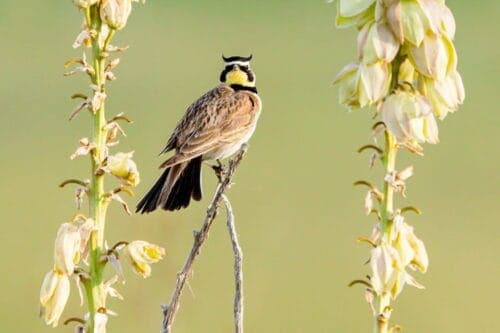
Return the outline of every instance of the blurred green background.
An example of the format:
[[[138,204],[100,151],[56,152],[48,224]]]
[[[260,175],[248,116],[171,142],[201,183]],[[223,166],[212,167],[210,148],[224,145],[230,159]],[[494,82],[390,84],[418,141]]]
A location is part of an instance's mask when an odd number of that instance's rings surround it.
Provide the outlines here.
[[[254,54],[253,64],[265,108],[246,159],[237,173],[236,185],[229,191],[244,252],[246,326],[247,332],[370,332],[372,320],[360,288],[347,289],[347,282],[366,274],[367,247],[355,243],[356,236],[368,234],[374,221],[363,215],[363,191],[350,185],[359,178],[381,180],[381,169],[367,170],[367,156],[360,156],[354,151],[369,140],[370,115],[367,111],[348,113],[337,104],[337,90],[330,85],[336,73],[355,57],[355,31],[334,29],[335,6],[321,1],[163,0],[136,7],[126,29],[118,35],[117,44],[130,44],[109,91],[109,114],[125,112],[135,121],[119,148],[125,151],[134,150],[143,180],[136,192],[141,196],[158,175],[159,153],[179,117],[193,100],[218,82],[222,54]],[[415,164],[416,174],[409,182],[407,203],[423,208],[424,215],[409,219],[426,244],[432,260],[428,274],[416,277],[427,287],[426,292],[408,288],[396,302],[393,319],[409,332],[500,332],[498,317],[500,233],[499,115],[497,97],[500,84],[498,33],[500,4],[497,0],[469,1],[448,1],[458,20],[456,46],[467,92],[466,105],[440,125],[441,145],[427,146],[425,159],[404,154],[398,165]],[[69,161],[79,138],[89,135],[90,119],[84,112],[71,124],[66,120],[74,105],[68,96],[75,92],[86,92],[86,77],[62,78],[64,61],[82,53],[71,48],[82,18],[69,1],[0,1],[0,153],[2,230],[0,234],[1,262],[0,332],[69,332],[69,327],[48,328],[37,318],[39,286],[44,275],[52,265],[53,242],[57,227],[75,213],[71,189],[56,188],[61,179],[88,176],[88,160]],[[110,241],[144,239],[167,247],[167,259],[153,267],[153,276],[144,282],[126,267],[127,283],[119,287],[126,301],[111,301],[108,305],[120,315],[110,321],[109,332],[158,332],[161,320],[160,304],[168,300],[177,273],[192,244],[192,230],[199,227],[214,186],[212,172],[205,168],[205,199],[178,213],[157,212],[148,216],[126,216],[117,206],[110,210],[107,237]],[[185,292],[174,332],[231,332],[233,292],[232,257],[225,222],[220,217],[200,257],[190,283],[193,293]],[[81,315],[77,293],[74,288],[65,317]]]

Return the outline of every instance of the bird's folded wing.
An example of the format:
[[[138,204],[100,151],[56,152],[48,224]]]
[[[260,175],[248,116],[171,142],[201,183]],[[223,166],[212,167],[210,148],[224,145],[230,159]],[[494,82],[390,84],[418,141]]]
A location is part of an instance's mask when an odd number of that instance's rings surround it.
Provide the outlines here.
[[[199,105],[199,109],[189,109],[185,116],[176,129],[177,134],[174,139],[170,139],[175,143],[176,154],[163,163],[160,167],[166,167],[174,165],[204,154],[222,145],[229,144],[232,142],[237,142],[253,126],[257,111],[253,96],[245,92],[238,92],[224,95],[208,101]]]

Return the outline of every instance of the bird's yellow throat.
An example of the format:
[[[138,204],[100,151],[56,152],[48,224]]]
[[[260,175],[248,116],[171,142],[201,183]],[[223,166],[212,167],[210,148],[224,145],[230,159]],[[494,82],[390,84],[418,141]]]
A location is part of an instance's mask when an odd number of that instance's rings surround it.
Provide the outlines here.
[[[229,85],[234,85],[232,84],[239,85],[248,87],[252,87],[255,86],[254,82],[250,82],[247,75],[244,71],[237,69],[232,69],[226,76],[226,81],[225,83]]]

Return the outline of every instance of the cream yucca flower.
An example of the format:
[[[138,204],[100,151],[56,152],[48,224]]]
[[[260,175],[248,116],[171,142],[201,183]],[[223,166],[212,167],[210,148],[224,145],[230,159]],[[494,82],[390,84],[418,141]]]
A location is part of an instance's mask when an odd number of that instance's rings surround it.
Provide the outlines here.
[[[420,83],[420,90],[423,95],[427,96],[432,105],[434,114],[440,119],[444,119],[448,113],[452,113],[458,110],[459,106],[464,102],[465,97],[465,93],[462,79],[458,71],[453,71],[446,76],[443,80],[439,81],[423,77]]]
[[[426,98],[419,94],[398,90],[393,94],[386,98],[382,104],[381,109],[382,120],[390,131],[397,139],[400,143],[413,143],[411,142],[424,143],[426,142],[434,144],[439,143],[438,134],[438,129],[436,121],[432,112],[432,107]]]
[[[360,32],[358,36],[358,57],[363,60],[364,63],[371,64],[380,60],[387,62],[391,62],[397,54],[400,45],[386,23],[373,21],[365,25]]]
[[[367,10],[376,0],[340,0],[338,1],[339,5],[339,12],[341,16],[346,17],[352,17],[360,14]]]
[[[371,282],[372,287],[375,292],[380,295],[391,292],[397,284],[403,269],[398,251],[390,245],[381,245],[371,250],[370,266],[372,271]]]
[[[55,242],[54,254],[55,268],[58,272],[68,275],[73,274],[76,265],[80,258],[80,250],[81,238],[79,229],[76,225],[69,223],[63,223],[58,230]]]
[[[118,30],[122,29],[126,25],[127,21],[132,9],[132,0],[102,0],[101,8],[100,13],[101,18],[110,28]]]
[[[127,245],[126,250],[131,263],[134,270],[137,274],[145,278],[149,277],[151,273],[151,269],[150,264],[156,263],[162,259],[165,254],[164,248],[158,246],[144,241],[136,240]]]
[[[396,38],[401,44],[405,41],[407,41],[415,46],[419,46],[423,41],[425,36],[428,31],[435,31],[436,28],[425,5],[425,1],[413,0],[397,0],[393,1],[385,1],[390,3],[387,9],[386,16],[389,24]]]
[[[345,28],[353,26],[361,27],[374,18],[374,13],[373,4],[376,0],[338,0],[337,3],[337,9],[336,26],[340,28]]]
[[[41,287],[40,294],[40,317],[44,320],[46,324],[56,327],[67,302],[70,292],[70,284],[68,276],[60,273],[54,270],[52,270],[46,274]]]
[[[100,0],[73,0],[73,2],[77,7],[82,8],[87,8],[97,3]]]
[[[425,76],[438,80],[442,80],[451,72],[456,71],[457,63],[457,55],[453,43],[448,38],[443,35],[438,36],[434,35],[426,35],[419,47],[410,47],[410,58],[418,72]]]
[[[393,244],[400,256],[402,265],[406,268],[409,264],[411,268],[415,268],[419,270],[423,273],[427,271],[429,260],[423,241],[416,237],[414,233],[414,228],[406,223],[401,215],[397,215],[394,219],[394,237]]]
[[[140,181],[140,176],[137,167],[135,163],[132,159],[133,155],[133,151],[128,153],[116,153],[118,154],[108,156],[107,163],[107,167],[111,174],[121,179],[128,185],[133,186],[137,186]]]
[[[339,103],[349,108],[356,108],[360,107],[359,102],[359,88],[358,90],[359,83],[359,63],[351,63],[345,67],[337,76],[333,84],[337,84],[339,87]]]
[[[108,316],[107,315],[103,313],[97,312],[94,316],[94,333],[106,333],[106,325],[108,320]]]
[[[340,103],[350,108],[358,108],[374,104],[379,101],[388,91],[391,79],[391,69],[388,63],[382,61],[378,61],[369,65],[362,62],[358,62],[350,64],[343,69],[337,76],[333,84],[339,85],[339,93]]]

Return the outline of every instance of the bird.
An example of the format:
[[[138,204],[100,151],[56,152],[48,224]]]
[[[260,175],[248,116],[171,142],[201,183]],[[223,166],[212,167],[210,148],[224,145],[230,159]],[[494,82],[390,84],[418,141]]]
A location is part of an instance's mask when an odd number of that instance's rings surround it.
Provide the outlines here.
[[[160,155],[173,151],[173,155],[160,165],[160,169],[165,169],[161,175],[144,197],[137,205],[136,211],[142,214],[152,212],[159,208],[168,211],[175,211],[189,206],[191,199],[198,201],[202,199],[202,161],[218,161],[231,156],[247,143],[254,133],[262,108],[262,102],[256,87],[256,77],[250,66],[251,57],[235,56],[226,57],[222,55],[224,66],[219,78],[220,84],[200,97],[188,107],[184,115],[177,124]]]

